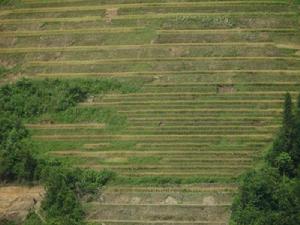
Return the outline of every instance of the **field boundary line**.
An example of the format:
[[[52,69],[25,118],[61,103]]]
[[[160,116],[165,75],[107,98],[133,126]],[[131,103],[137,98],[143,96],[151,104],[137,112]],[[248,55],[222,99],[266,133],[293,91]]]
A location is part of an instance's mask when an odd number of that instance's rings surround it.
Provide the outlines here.
[[[183,119],[184,121],[188,121],[198,119],[204,118],[203,119],[207,120],[211,119],[212,120],[223,120],[225,121],[230,119],[239,120],[241,119],[244,120],[246,119],[246,121],[248,120],[252,121],[257,119],[255,119],[250,117],[243,117],[235,116],[220,118],[209,116],[204,117],[202,116],[192,116],[194,117],[184,118]],[[154,117],[136,118],[128,118],[129,121],[142,120],[143,122],[143,120],[147,121],[147,120],[151,121],[152,120],[156,120],[163,119],[163,118],[168,120],[173,119],[177,120],[181,116],[176,117],[172,116],[173,117],[167,117],[163,116],[161,117]],[[264,120],[269,119],[267,120],[271,120],[275,119],[271,116],[267,116],[265,117],[255,117],[255,118],[263,120],[264,118]]]
[[[177,109],[171,110],[173,109],[151,110],[131,110],[133,111],[127,110],[118,110],[118,112],[122,112],[124,113],[129,112],[133,113],[132,112],[138,113],[136,112],[179,112],[177,113],[182,112],[282,112],[282,110],[278,108],[260,109],[252,109],[252,110],[248,108],[232,109],[215,109],[207,108],[205,109],[191,109],[185,110]]]
[[[110,94],[106,94],[104,100],[112,100],[109,98],[116,99],[114,98],[131,97],[147,97],[152,96],[150,97],[171,96],[179,96],[177,95],[186,96],[203,96],[209,95],[207,96],[213,95],[217,97],[221,97],[230,96],[230,97],[247,95],[269,95],[267,96],[274,95],[283,95],[287,92],[283,91],[255,91],[251,92],[243,91],[240,91],[232,93],[226,95],[226,92],[223,96],[215,92],[203,92],[199,93],[191,92],[178,92],[180,93],[169,92],[157,93],[149,92],[143,93],[145,92],[135,93],[128,93],[120,94],[114,93]],[[296,94],[299,92],[295,91],[291,91],[290,94]]]
[[[170,157],[170,158],[174,158],[174,156],[169,156],[170,152],[171,153],[175,155],[213,155],[217,156],[222,155],[234,156],[239,155],[237,156],[243,155],[248,159],[253,153],[257,151],[232,151],[232,152],[228,150],[226,151],[208,151],[190,150],[184,151],[178,150],[176,151],[172,150],[164,152],[163,150],[161,151],[155,151],[147,150],[143,151],[133,150],[106,150],[92,151],[88,152],[81,150],[62,150],[60,151],[51,151],[51,154],[76,155],[87,155],[91,156],[108,155],[113,155],[117,154],[126,155],[130,155],[134,154],[139,155],[166,155]],[[146,166],[144,165],[130,165],[133,166]],[[161,165],[156,165],[159,166],[163,166]],[[115,165],[118,166],[120,165]]]
[[[265,1],[267,0],[261,1],[240,1],[213,1],[191,2],[179,2],[145,3],[136,3],[114,4],[106,4],[98,5],[100,4],[85,6],[66,6],[42,7],[26,8],[22,8],[7,10],[10,13],[16,14],[31,13],[40,13],[59,12],[82,11],[105,10],[111,8],[125,9],[132,8],[134,9],[152,7],[164,7],[168,8],[181,7],[187,7],[185,8],[192,7],[211,6],[222,5],[220,6],[235,5],[241,5],[239,4],[246,5],[252,4],[273,5],[284,5],[288,6],[288,2]]]
[[[100,123],[82,124],[84,123],[79,124],[73,123],[75,124],[65,124],[61,123],[63,124],[25,124],[26,127],[32,129],[68,129],[85,128],[105,128],[106,125],[104,123]]]
[[[100,33],[124,33],[133,32],[142,29],[144,29],[144,27],[125,27],[123,28],[108,28],[88,29],[70,29],[62,30],[64,29],[58,30],[53,30],[33,31],[7,31],[1,32],[1,36],[5,37],[9,37],[14,36],[21,37],[19,36],[26,37],[36,36],[55,35],[73,34]]]
[[[221,32],[219,33],[232,32],[296,32],[299,30],[295,28],[251,28],[232,28],[230,29],[189,29],[185,30],[173,29],[164,29],[157,30],[157,33],[160,34],[193,34],[212,33],[216,33]]]
[[[206,224],[215,225],[226,225],[226,222],[222,221],[181,221],[160,220],[106,220],[96,219],[90,220],[92,219],[88,219],[85,221],[92,223],[101,223],[99,224],[106,223],[114,223],[118,224],[118,223],[122,224],[126,223],[135,224],[174,224],[187,224],[187,225],[191,224],[195,224],[200,225],[198,224],[208,225]]]
[[[208,85],[206,86],[213,85],[217,85],[221,83],[219,82],[183,82],[179,84],[177,83],[165,82],[160,82],[156,84],[150,83],[152,84],[145,84],[144,87],[154,87],[165,86],[163,87],[170,86],[187,86],[204,85]],[[247,85],[276,85],[295,84],[300,84],[300,82],[286,81],[279,81],[275,82],[229,82],[227,83],[225,82],[221,84],[230,84],[236,85],[240,84]]]
[[[272,99],[265,100],[255,99],[247,100],[249,99],[243,100],[233,100],[229,99],[219,100],[160,100],[162,101],[156,100],[149,100],[149,101],[145,99],[141,100],[134,100],[130,101],[126,100],[123,99],[123,100],[111,102],[100,102],[102,101],[96,102],[84,102],[79,104],[84,105],[112,105],[121,104],[119,105],[128,104],[142,104],[140,105],[147,104],[160,104],[158,103],[167,104],[174,104],[179,103],[177,104],[186,103],[204,104],[207,103],[221,103],[219,104],[226,103],[276,103],[281,103],[285,100],[270,100]],[[248,84],[255,85],[255,83],[246,83]],[[300,82],[296,84],[300,84]]]
[[[163,18],[183,16],[184,17],[189,17],[218,16],[291,16],[295,16],[298,14],[295,12],[289,12],[291,11],[283,12],[273,12],[260,11],[256,12],[225,12],[197,13],[160,13],[140,15],[122,15],[114,17],[114,19],[118,20],[118,19],[122,20],[123,19],[152,19]]]
[[[235,13],[231,12],[227,13],[174,13],[164,13],[166,14],[161,13],[141,15],[133,15],[115,16],[112,20],[118,20],[141,19],[158,19],[162,18],[183,17],[195,17],[220,16],[295,16],[298,14],[295,12],[267,12],[241,12]],[[47,22],[84,22],[102,20],[100,21],[105,21],[105,18],[102,16],[88,16],[84,17],[79,17],[57,18],[43,18],[21,19],[4,19],[0,20],[0,24],[22,24],[38,22],[38,23]]]
[[[211,177],[209,176],[216,177],[232,177],[234,178],[240,176],[238,175],[242,173],[242,171],[238,171],[234,172],[136,172],[132,173],[126,172],[119,172],[121,175],[133,177],[142,176],[190,176],[188,177],[194,176],[198,176]]]
[[[128,139],[139,138],[137,139],[144,138],[160,138],[158,139],[165,138],[189,138],[210,137],[247,137],[245,138],[254,137],[261,137],[268,138],[272,137],[272,135],[258,134],[259,135],[253,134],[248,134],[250,135],[242,134],[216,134],[218,135],[210,134],[206,134],[198,135],[200,134],[194,135],[196,134],[188,135],[176,135],[172,134],[168,135],[153,134],[147,135],[100,135],[57,135],[53,134],[55,135],[33,135],[33,137],[38,138],[61,138],[59,137],[66,138],[95,138],[102,139],[106,138],[121,139]]]
[[[148,126],[138,125],[140,126],[135,125],[133,126],[129,126],[128,129],[132,129],[137,128],[144,127],[148,129],[160,129],[179,128],[196,128],[200,129],[211,128],[241,128],[239,127],[248,128],[255,128],[262,129],[277,128],[281,126],[279,125],[246,125],[240,124],[242,125],[204,125],[198,126],[200,125],[187,126],[182,125],[184,126],[173,125],[175,126],[169,125],[164,125],[163,127],[159,127],[154,125]]]
[[[155,48],[170,47],[174,46],[179,47],[195,47],[222,46],[242,46],[249,47],[247,46],[256,47],[266,47],[264,46],[276,47],[276,45],[272,42],[221,42],[214,43],[182,43],[162,44],[156,43],[152,44],[132,45],[109,45],[87,46],[79,46],[57,47],[27,47],[5,48],[0,48],[0,53],[23,53],[46,52],[55,52],[59,51],[63,52],[82,51],[87,51],[108,50],[115,50],[113,49],[120,50],[134,49]]]
[[[209,73],[207,74],[221,73],[223,76],[232,75],[232,73],[249,73],[253,76],[257,75],[261,73],[266,73],[263,75],[274,75],[274,73],[278,73],[275,75],[279,75],[291,73],[291,74],[300,76],[300,70],[196,70],[192,71],[154,71],[128,72],[103,72],[75,73],[42,73],[30,74],[29,77],[37,77],[35,78],[42,77],[85,77],[92,76],[99,77],[103,76],[112,77],[126,77],[143,76],[172,75],[189,74],[187,73],[196,74],[204,74]]]
[[[160,207],[158,206],[175,207],[227,207],[232,205],[230,204],[223,203],[221,204],[208,204],[210,205],[204,204],[163,204],[165,203],[159,204],[152,203],[146,204],[127,204],[121,203],[123,204],[113,203],[106,203],[90,202],[92,203],[87,203],[87,205],[108,206],[121,206],[119,207],[130,206],[136,207],[141,206],[155,206]]]
[[[64,60],[46,61],[30,61],[26,63],[26,66],[50,65],[91,65],[114,64],[120,64],[134,62],[132,63],[154,62],[164,62],[171,61],[169,62],[184,61],[196,61],[207,60],[205,61],[212,60],[300,60],[300,57],[294,56],[296,57],[276,57],[264,56],[248,57],[244,56],[246,57],[184,57],[162,58],[125,58],[113,59],[91,60],[68,60],[62,61]]]
[[[43,4],[56,3],[61,3],[61,0],[50,0],[46,1],[32,0],[23,0],[21,1],[27,4],[35,4],[39,3]],[[263,0],[263,2],[270,2],[281,3],[285,4],[287,2],[285,1],[279,0],[273,1],[275,0]],[[80,2],[85,2],[82,0],[64,0],[64,4],[65,2],[69,3]],[[210,0],[203,0],[199,2],[203,2],[208,3],[213,1]],[[256,0],[258,1],[252,0],[250,1],[253,2],[258,3],[262,1]],[[171,3],[177,4],[175,3],[181,2],[179,1],[175,0]],[[153,4],[158,4],[161,2],[158,2],[160,1],[152,3]],[[236,0],[238,2],[244,2],[246,1]],[[222,2],[224,1],[222,0],[218,0],[217,2]],[[131,4],[129,3],[122,3],[125,4]],[[235,2],[236,1],[229,0],[233,2]],[[229,1],[228,0],[224,0],[225,1],[227,1]],[[104,2],[103,4],[105,4]]]

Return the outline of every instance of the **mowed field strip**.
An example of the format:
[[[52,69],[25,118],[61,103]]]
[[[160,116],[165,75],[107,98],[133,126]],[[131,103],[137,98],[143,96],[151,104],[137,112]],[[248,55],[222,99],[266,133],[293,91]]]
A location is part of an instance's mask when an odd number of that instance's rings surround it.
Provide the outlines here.
[[[261,57],[257,56],[255,57],[190,57],[168,58],[149,58],[137,59],[131,58],[125,59],[127,58],[115,59],[108,59],[96,60],[92,61],[92,60],[85,61],[81,60],[59,61],[34,61],[28,62],[28,66],[43,65],[81,65],[102,64],[121,64],[126,63],[124,64],[130,63],[149,62],[176,61],[174,62],[181,61],[193,61],[214,60],[300,60],[300,57],[269,57],[263,56]]]
[[[14,36],[19,37],[42,36],[57,35],[80,34],[94,34],[101,33],[99,34],[108,33],[119,33],[132,32],[144,29],[144,27],[127,27],[119,28],[104,28],[74,29],[56,30],[34,31],[31,30],[27,31],[5,31],[1,33],[1,36],[6,37],[10,37]],[[212,29],[190,30],[158,30],[156,34],[201,34],[210,33],[219,34],[233,32],[264,32],[262,33],[271,32],[285,33],[288,32],[297,32],[297,29],[287,28],[276,29],[272,28],[260,28],[256,29],[246,28],[241,29]]]
[[[96,5],[84,6],[52,7],[44,7],[28,8],[24,8],[8,10],[7,13],[21,14],[26,13],[38,13],[59,12],[63,12],[74,11],[78,12],[82,11],[101,10],[109,9],[113,8],[122,9],[135,8],[133,9],[140,8],[146,8],[148,7],[159,8],[163,7],[164,9],[177,7],[180,8],[188,7],[211,6],[227,6],[225,5],[236,6],[258,4],[263,6],[268,5],[266,6],[275,5],[284,6],[288,6],[287,2],[262,1],[205,1],[199,2],[175,2],[151,3],[119,4],[112,4]]]
[[[34,141],[41,146],[46,157],[60,159],[72,167],[112,171],[116,174],[113,182],[103,188],[101,197],[83,204],[88,224],[126,225],[169,224],[228,225],[232,198],[238,187],[236,183],[239,176],[256,165],[269,147],[280,126],[284,95],[288,90],[295,101],[300,85],[300,66],[299,13],[292,2],[280,0],[142,0],[24,0],[16,7],[2,8],[0,15],[0,47],[1,63],[18,69],[17,75],[39,80],[50,79],[81,79],[83,83],[88,79],[100,80],[109,85],[111,81],[117,82],[118,90],[112,84],[107,93],[88,95],[87,100],[65,111],[43,116],[26,124]]]
[[[262,12],[256,11],[258,12],[233,12],[213,13],[215,12],[207,13],[164,13],[166,14],[161,13],[141,15],[133,15],[115,16],[113,20],[117,20],[140,19],[157,19],[175,17],[175,18],[179,16],[186,17],[191,17],[224,16],[255,16],[253,17],[260,16],[297,16],[296,12],[268,12],[260,11]],[[101,20],[105,21],[105,18],[102,16],[88,16],[84,17],[79,17],[57,18],[43,18],[21,19],[1,19],[0,24],[22,24],[38,22],[38,23],[65,22],[74,22],[101,21]]]
[[[201,74],[205,73],[210,74],[218,74],[223,77],[230,76],[236,73],[242,74],[243,73],[249,73],[253,76],[258,76],[262,74],[262,73],[266,76],[273,76],[275,75],[280,77],[285,74],[292,74],[297,77],[300,72],[300,70],[278,70],[274,69],[270,70],[266,70],[262,69],[263,70],[204,70],[198,71],[200,70],[186,71],[152,71],[130,72],[75,72],[69,73],[71,72],[65,73],[60,72],[52,73],[38,73],[34,74],[34,77],[46,77],[50,78],[52,77],[56,78],[63,77],[61,78],[88,77],[102,77],[100,76],[107,77],[143,77],[160,76],[186,74],[192,73],[195,74]],[[33,76],[33,74],[28,74],[28,76]]]
[[[186,47],[209,46],[220,46],[218,47],[227,46],[239,46],[244,47],[242,46],[257,47],[268,47],[266,46],[276,47],[275,43],[269,42],[228,42],[226,43],[222,42],[220,43],[178,43],[166,44],[158,43],[138,45],[109,45],[87,46],[77,46],[55,47],[28,47],[20,48],[22,47],[16,48],[0,48],[0,53],[25,53],[38,52],[36,53],[43,52],[72,52],[89,51],[106,50],[139,49],[165,48],[176,47]]]

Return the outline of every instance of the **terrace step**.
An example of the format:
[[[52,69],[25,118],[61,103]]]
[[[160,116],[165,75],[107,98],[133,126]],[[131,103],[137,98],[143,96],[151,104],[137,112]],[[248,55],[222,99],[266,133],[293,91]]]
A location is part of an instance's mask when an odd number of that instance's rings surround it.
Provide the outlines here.
[[[164,224],[183,225],[194,225],[192,224],[201,225],[225,225],[228,223],[220,222],[202,221],[180,221],[182,222],[174,221],[154,221],[136,220],[88,220],[88,222],[89,222],[96,225],[97,224],[103,224],[112,225],[116,224],[129,225],[138,224],[142,225],[147,224],[157,225]]]
[[[142,205],[142,204],[133,205],[129,204],[125,205],[117,204],[106,204],[92,203],[87,205],[88,209],[88,213],[87,220],[93,220],[98,219],[107,220],[111,219],[118,220],[161,220],[170,221],[174,220],[179,222],[182,221],[225,221],[229,219],[228,209],[231,205],[181,205],[147,204]]]
[[[83,202],[89,224],[131,225],[135,224],[214,225],[227,225],[230,215],[230,205],[237,186],[233,183],[240,174],[253,166],[272,140],[280,124],[284,94],[287,90],[295,97],[298,93],[300,84],[299,29],[299,14],[292,3],[281,0],[71,0],[23,0],[19,7],[3,9],[0,14],[0,55],[4,65],[16,65],[21,68],[21,75],[35,79],[46,78],[113,78],[129,86],[140,86],[132,94],[112,91],[108,95],[93,96],[75,108],[74,118],[59,115],[53,119],[54,124],[38,124],[27,124],[34,139],[41,145],[45,144],[47,157],[58,157],[69,162],[71,166],[99,170],[107,169],[118,172],[112,186],[105,187],[101,196],[93,198],[93,202]],[[170,178],[171,183],[181,183],[173,186],[154,186],[158,183],[168,183]],[[118,116],[127,120],[119,130]],[[188,186],[182,183],[202,183]],[[130,184],[141,184],[149,186],[130,186]],[[102,123],[90,123],[90,121],[102,121]]]

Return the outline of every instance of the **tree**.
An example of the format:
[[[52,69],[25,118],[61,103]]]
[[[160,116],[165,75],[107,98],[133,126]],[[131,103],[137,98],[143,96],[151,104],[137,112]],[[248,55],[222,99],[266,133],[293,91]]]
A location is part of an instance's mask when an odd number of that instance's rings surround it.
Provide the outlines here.
[[[291,96],[289,93],[286,93],[285,97],[284,106],[283,116],[282,131],[282,136],[280,137],[282,140],[281,152],[287,152],[289,153],[293,147],[294,135],[295,122],[293,112],[293,106]]]
[[[2,118],[1,116],[0,121],[0,179],[4,181],[33,181],[37,164],[37,160],[33,156],[29,150],[28,143],[24,141],[28,136],[28,132],[25,127],[21,125],[21,122],[14,117],[10,117]]]
[[[292,159],[294,164],[295,170],[300,164],[300,94],[298,97],[296,110],[295,117],[295,121],[294,140],[293,147],[290,153]]]
[[[275,164],[277,168],[278,168],[281,175],[290,174],[292,174],[294,166],[293,163],[291,156],[288,153],[284,152],[282,154],[281,152],[277,158],[276,157]]]
[[[294,121],[293,111],[293,105],[291,95],[288,93],[286,93],[285,98],[284,104],[283,121],[283,128],[289,130],[293,129]]]
[[[239,225],[300,225],[300,170],[299,166],[300,126],[299,114],[300,110],[300,96],[298,99],[296,116],[293,112],[293,107],[290,94],[285,95],[284,111],[282,123],[282,127],[279,134],[275,140],[266,158],[266,163],[262,164],[261,168],[251,171],[243,176],[241,182],[239,191],[234,201],[232,208],[232,224]]]
[[[72,189],[72,185],[69,184],[69,180],[73,180],[71,179],[69,170],[61,167],[51,168],[49,167],[44,170],[44,174],[47,174],[45,179],[45,183],[47,192],[45,200],[43,201],[42,208],[47,211],[47,221],[53,221],[59,222],[56,224],[67,225],[76,225],[82,224],[82,221],[84,213],[77,197]]]
[[[278,166],[278,162],[279,158],[282,163],[282,157],[289,157],[285,154],[280,157],[279,156],[283,153],[287,153],[291,158],[293,163],[292,164],[294,163],[293,150],[295,144],[296,138],[295,127],[296,129],[295,119],[293,113],[293,107],[291,95],[288,92],[285,96],[283,111],[282,126],[279,132],[279,134],[275,141],[274,140],[273,146],[271,150],[267,155],[267,159],[270,164],[275,167]]]

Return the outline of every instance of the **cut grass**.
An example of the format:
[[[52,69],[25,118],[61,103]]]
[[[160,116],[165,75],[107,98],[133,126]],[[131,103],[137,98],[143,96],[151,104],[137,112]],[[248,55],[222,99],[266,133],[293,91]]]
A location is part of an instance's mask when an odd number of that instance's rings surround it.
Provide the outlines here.
[[[4,37],[25,37],[38,36],[38,37],[42,36],[57,35],[78,34],[94,34],[101,33],[99,34],[112,33],[121,33],[134,32],[138,30],[145,29],[142,27],[138,27],[128,28],[122,27],[124,28],[111,28],[87,29],[71,29],[61,30],[63,29],[57,30],[53,30],[33,31],[9,31],[3,32],[0,34]]]
[[[278,78],[282,78],[282,75],[288,75],[292,76],[296,78],[300,71],[300,70],[289,70],[291,69],[283,70],[275,70],[277,69],[267,70],[262,69],[260,70],[244,70],[239,70],[205,70],[183,71],[177,72],[179,71],[151,71],[129,72],[57,72],[39,73],[41,72],[27,74],[32,78],[36,79],[43,78],[56,79],[54,78],[72,79],[77,78],[100,77],[104,77],[127,78],[143,78],[161,76],[167,77],[168,76],[177,76],[181,74],[183,75],[190,74],[194,75],[197,74],[199,75],[204,74],[211,75],[218,74],[220,79],[220,76],[225,78],[229,76],[229,77],[235,74],[247,74],[252,77],[257,77],[263,74],[264,75],[270,77],[274,76]],[[188,92],[187,90],[182,92]]]
[[[277,48],[274,44],[266,42],[257,42],[253,43],[239,42],[218,42],[214,43],[185,43],[163,44],[155,43],[151,44],[135,45],[106,45],[84,46],[51,47],[37,47],[15,48],[0,48],[0,54],[9,54],[11,55],[25,53],[30,53],[34,55],[44,53],[44,54],[49,53],[62,52],[71,54],[75,52],[78,52],[94,54],[99,57],[104,51],[106,54],[115,53],[111,55],[119,54],[120,59],[125,57],[121,53],[126,53],[128,59],[128,55],[133,56],[138,53],[140,55],[143,53],[147,53],[147,57],[152,54],[153,55],[162,54],[166,56],[169,54],[170,56],[170,47],[174,51],[177,50],[186,51],[190,51],[193,56],[199,55],[199,50],[203,51],[203,56],[209,56],[208,54],[213,50],[216,57],[218,52],[221,55],[222,52],[226,57],[226,51],[234,52],[236,56],[242,55],[241,51],[250,51],[249,55],[250,54],[259,56],[263,51],[268,51],[268,56],[285,56],[293,55],[297,49],[289,48]],[[175,53],[173,52],[173,56]]]
[[[122,28],[114,27],[112,28],[100,28],[78,29],[64,29],[54,30],[32,31],[33,30],[25,31],[5,31],[1,33],[3,37],[22,37],[41,36],[60,35],[83,34],[92,34],[115,33],[124,33],[137,31],[145,28],[142,27],[127,27],[129,28],[124,27]],[[245,29],[212,29],[190,30],[159,30],[155,32],[160,35],[167,34],[204,34],[208,33],[217,34],[222,34],[230,32],[239,32],[237,33],[246,32],[255,32],[253,33],[261,32],[265,33],[270,32],[283,33],[290,32],[294,33],[298,31],[296,29],[288,28],[284,29],[284,28],[279,29],[271,28],[248,29],[244,28]]]
[[[99,0],[50,0],[44,1],[26,0],[28,8],[8,10],[9,14],[2,14],[3,42],[8,42],[7,46],[0,49],[1,57],[23,61],[26,73],[36,79],[60,77],[71,81],[73,77],[97,77],[105,76],[137,82],[139,87],[92,97],[88,102],[61,113],[43,115],[28,124],[39,150],[49,157],[58,158],[72,166],[89,167],[95,169],[111,168],[129,177],[117,176],[112,184],[157,185],[209,182],[235,182],[236,175],[252,166],[262,149],[266,148],[279,124],[282,96],[286,90],[292,91],[294,96],[300,87],[300,66],[297,46],[284,46],[279,44],[291,42],[297,38],[297,14],[287,1],[220,1],[144,0]],[[219,86],[233,85],[234,93],[217,93]],[[118,8],[117,13],[107,23],[104,10]],[[55,124],[39,124],[49,119]],[[130,220],[123,223],[141,224]],[[217,188],[212,190],[224,191],[223,187]],[[114,223],[122,224],[121,218]]]
[[[206,60],[204,61],[211,60],[213,61],[218,60],[296,60],[300,60],[300,58],[298,57],[275,57],[269,56],[241,57],[235,56],[237,57],[187,57],[159,58],[145,58],[141,59],[135,58],[131,58],[125,59],[127,58],[115,59],[107,59],[97,60],[91,61],[93,60],[85,61],[81,60],[57,61],[31,61],[27,63],[27,66],[31,66],[52,65],[90,65],[113,64],[133,63],[148,62],[161,62],[168,61],[172,62],[189,61],[201,61]]]
[[[183,135],[177,134],[175,135],[37,135],[33,136],[33,139],[40,140],[57,140],[55,141],[64,140],[102,140],[106,142],[114,140],[133,141],[157,141],[163,142],[168,141],[181,142],[183,139],[188,142],[192,140],[198,140],[200,143],[203,139],[210,140],[219,140],[223,138],[228,138],[234,140],[272,140],[272,135],[261,134],[261,135],[252,134],[246,135],[248,134],[221,134],[217,135],[213,134],[193,135]]]
[[[125,192],[131,193],[136,192],[146,192],[161,193],[166,192],[164,193],[173,192],[189,192],[193,193],[198,192],[209,192],[213,191],[228,192],[233,192],[237,190],[237,188],[236,184],[232,183],[233,184],[218,184],[204,183],[200,183],[202,184],[194,185],[185,186],[187,185],[167,187],[169,186],[163,187],[150,187],[129,186],[121,185],[115,186],[117,185],[112,185],[106,189],[106,192],[112,193]]]
[[[44,53],[53,52],[77,52],[96,51],[105,50],[109,51],[118,50],[138,50],[153,49],[158,48],[156,49],[175,47],[192,47],[190,48],[199,47],[215,47],[213,46],[222,47],[237,47],[235,46],[244,47],[255,47],[259,48],[266,47],[271,47],[275,48],[276,46],[271,42],[217,42],[215,43],[174,43],[170,44],[166,43],[155,43],[151,44],[133,45],[135,44],[129,45],[105,45],[83,46],[74,46],[52,47],[28,47],[24,48],[20,47],[16,48],[0,48],[0,53],[39,53],[46,52]]]
[[[201,225],[225,225],[225,223],[221,221],[207,221],[203,220],[199,221],[179,221],[167,220],[169,221],[163,220],[112,220],[107,220],[99,219],[97,220],[87,220],[88,224],[91,225],[99,225],[106,224],[111,225],[120,224],[124,225],[143,224],[147,224],[158,225],[163,224],[182,225],[188,225],[192,224]]]
[[[287,92],[277,91],[257,91],[255,92],[235,92],[227,93],[205,92],[201,92],[197,93],[191,92],[181,92],[177,93],[171,92],[158,93],[148,92],[142,92],[123,94],[107,94],[103,100],[111,101],[116,101],[120,99],[125,100],[131,100],[164,99],[170,99],[174,97],[174,99],[179,100],[180,97],[190,97],[194,99],[197,97],[205,99],[210,99],[208,98],[217,99],[236,99],[234,98],[249,99],[255,98],[262,99],[268,98],[275,99],[283,99],[283,95]],[[298,92],[290,92],[291,96],[296,96]]]
[[[138,60],[125,61],[123,59],[119,61],[115,60],[107,60],[83,61],[79,64],[75,61],[37,61],[30,65],[27,63],[26,73],[31,73],[32,75],[42,73],[49,73],[53,74],[58,73],[82,73],[97,73],[101,75],[103,73],[108,73],[112,74],[120,72],[139,72],[148,71],[152,69],[155,71],[159,70],[164,71],[185,71],[186,68],[197,70],[200,68],[207,69],[214,67],[217,70],[225,70],[234,67],[237,69],[255,69],[253,68],[264,70],[268,69],[271,70],[276,70],[280,68],[286,68],[290,70],[298,70],[300,67],[300,62],[297,58],[285,59],[274,59],[270,58],[260,59],[259,58],[253,59],[234,59],[236,60],[220,58],[218,59],[208,58],[205,60],[199,59],[188,60],[187,56],[177,60],[173,59],[168,60],[164,59],[160,60],[156,58],[156,61]],[[297,90],[289,89],[289,91],[295,91]],[[167,89],[162,92],[168,92]],[[189,90],[181,90],[185,92]],[[254,91],[260,91],[259,89]],[[283,91],[281,88],[279,91]]]
[[[54,12],[77,11],[84,11],[115,8],[121,9],[126,8],[138,8],[153,7],[158,8],[165,7],[163,8],[176,7],[180,8],[185,7],[210,6],[231,5],[229,6],[236,5],[252,5],[253,3],[265,5],[277,5],[281,6],[284,5],[288,5],[288,2],[283,2],[269,1],[263,0],[265,1],[218,1],[188,2],[175,2],[177,3],[172,2],[150,3],[143,3],[111,4],[106,4],[86,6],[84,5],[79,6],[57,7],[51,7],[23,8],[12,10],[10,12],[17,13],[33,13],[31,12],[39,13]]]
[[[167,104],[180,105],[185,103],[188,104],[194,103],[195,104],[235,104],[233,103],[244,105],[242,104],[257,103],[278,103],[282,104],[284,100],[275,100],[277,99],[269,100],[256,99],[244,100],[226,100],[228,99],[220,100],[161,100],[163,101],[155,100],[149,100],[145,99],[139,100],[121,100],[113,102],[108,101],[106,102],[98,101],[100,102],[86,103],[81,103],[81,105],[91,104],[92,105],[123,105],[121,104],[130,105],[156,105],[163,104],[163,105]],[[254,85],[256,84],[251,84]]]
[[[97,123],[89,123],[85,124],[26,124],[26,127],[30,129],[66,129],[89,129],[93,128],[96,129],[100,129],[105,127],[105,124]]]
[[[163,171],[167,169],[174,170],[184,170],[182,171],[191,170],[211,170],[215,169],[220,170],[230,170],[245,169],[249,169],[253,166],[251,165],[210,165],[200,165],[202,166],[192,165],[187,166],[174,164],[172,165],[155,165],[157,164],[151,165],[147,164],[147,165],[140,166],[134,165],[100,165],[96,168],[99,169],[106,169],[123,171],[134,170],[139,171],[139,172],[147,170],[151,170],[155,171],[156,170]]]
[[[167,13],[165,14],[161,13],[142,15],[133,15],[115,16],[114,19],[115,20],[142,19],[159,19],[168,18],[185,19],[185,17],[193,17],[195,18],[212,16],[255,16],[253,17],[260,16],[297,16],[296,12],[270,12],[262,11],[250,12],[244,11],[246,12],[240,12],[206,13]],[[29,19],[4,19],[0,21],[0,24],[15,24],[38,23],[61,22],[76,22],[99,21],[104,21],[105,19],[101,16],[85,16],[87,17],[53,18],[39,18],[33,19],[35,18]]]
[[[87,217],[89,221],[90,220],[101,219],[105,221],[110,219],[117,220],[127,223],[125,221],[137,221],[142,222],[139,224],[143,224],[142,220],[143,221],[153,221],[155,225],[155,221],[177,221],[180,225],[180,221],[204,221],[211,220],[215,222],[222,221],[228,217],[228,210],[231,206],[224,204],[205,206],[200,204],[198,205],[185,205],[153,204],[130,204],[111,205],[92,203],[88,203],[90,204],[85,204],[85,209],[89,212]],[[210,218],[207,214],[211,215],[213,213],[218,214],[214,218]],[[194,214],[190,212],[199,212]]]
[[[281,32],[296,32],[299,30],[292,28],[248,28],[231,28],[229,29],[191,29],[185,30],[173,29],[157,30],[158,34],[193,34],[212,33],[218,33],[237,32]]]

